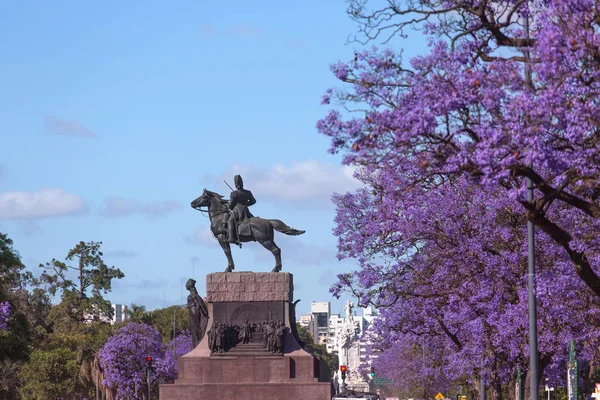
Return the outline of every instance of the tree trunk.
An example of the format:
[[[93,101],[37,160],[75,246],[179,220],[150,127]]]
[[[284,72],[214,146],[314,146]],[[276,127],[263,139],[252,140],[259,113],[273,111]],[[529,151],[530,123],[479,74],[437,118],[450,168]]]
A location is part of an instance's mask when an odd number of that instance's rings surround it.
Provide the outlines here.
[[[502,391],[502,386],[501,382],[497,379],[495,379],[493,384],[491,385],[492,387],[492,400],[503,400]]]
[[[479,400],[481,396],[481,380],[479,377],[475,377],[472,379],[471,394],[471,399],[474,400]]]
[[[516,384],[517,382],[516,375],[512,374],[507,385],[507,391],[508,389],[507,396],[507,400],[518,400],[516,393]]]

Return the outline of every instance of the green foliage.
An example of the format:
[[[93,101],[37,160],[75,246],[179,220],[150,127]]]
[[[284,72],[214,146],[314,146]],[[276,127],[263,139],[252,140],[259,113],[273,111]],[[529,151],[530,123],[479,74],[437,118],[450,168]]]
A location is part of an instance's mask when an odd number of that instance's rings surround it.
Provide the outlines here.
[[[0,233],[0,301],[8,301],[11,306],[11,315],[8,321],[8,331],[0,331],[0,361],[7,359],[17,360],[26,358],[27,354],[27,344],[30,338],[30,326],[27,316],[26,285],[31,279],[31,274],[28,272],[24,272],[25,267],[21,262],[19,254],[13,247],[13,242],[6,234]]]
[[[189,330],[190,328],[188,311],[186,307],[173,306],[165,308],[152,310],[149,314],[150,314],[151,325],[160,332],[164,343],[170,342],[173,338],[174,322],[175,324],[176,332],[180,332],[182,330]]]
[[[77,361],[76,352],[68,348],[61,347],[50,350],[35,350],[31,355],[29,361],[25,364],[21,370],[20,375],[23,384],[19,390],[20,395],[25,399],[38,400],[54,399],[59,396],[64,397],[75,394],[77,386],[77,379],[79,368]]]
[[[13,400],[20,399],[54,399],[58,395],[65,397],[71,394],[77,398],[88,397],[99,374],[96,358],[98,351],[112,333],[113,327],[109,324],[92,320],[113,313],[109,302],[103,299],[102,294],[110,291],[112,279],[124,277],[120,270],[105,265],[101,258],[100,243],[80,243],[67,254],[67,261],[78,260],[76,267],[55,260],[43,266],[44,272],[39,280],[33,279],[31,273],[26,271],[12,242],[7,235],[0,233],[0,301],[9,301],[12,308],[7,330],[0,331],[0,399]],[[61,292],[61,303],[52,306],[49,295]],[[84,319],[84,315],[92,315],[91,321]],[[48,290],[41,289],[40,284],[46,284]]]
[[[44,265],[40,264],[44,271],[40,277],[41,281],[47,284],[50,294],[54,295],[59,289],[62,293],[61,297],[72,318],[79,322],[86,320],[98,320],[103,316],[112,317],[113,312],[110,302],[104,299],[102,295],[110,291],[112,279],[120,279],[125,276],[119,269],[107,266],[102,259],[103,254],[100,250],[101,242],[86,242],[81,241],[67,254],[66,261],[76,260],[77,264],[73,266],[54,259]]]
[[[13,241],[5,234],[0,232],[0,301],[8,301],[11,306],[11,315],[8,321],[7,330],[0,331],[0,398],[7,400],[18,399],[17,389],[20,384],[19,377],[19,372],[30,352],[30,344],[36,340],[35,330],[37,329],[37,317],[43,315],[43,309],[37,309],[33,299],[26,289],[27,285],[32,279],[31,273],[26,271],[19,254],[13,247]],[[36,313],[31,313],[31,308],[35,309]]]
[[[126,313],[130,321],[133,322],[151,324],[150,314],[143,305],[131,304],[126,311]]]
[[[339,368],[339,363],[338,356],[332,353],[328,353],[325,345],[319,344],[314,343],[313,338],[309,331],[297,323],[296,325],[299,337],[305,344],[303,348],[307,351],[313,354],[323,360],[331,372],[335,371]]]
[[[127,312],[130,321],[150,325],[159,331],[163,339],[164,344],[170,342],[173,338],[173,334],[174,326],[177,333],[181,331],[190,329],[189,319],[189,315],[186,307],[179,306],[175,306],[147,311],[145,307],[141,305],[131,304]]]
[[[19,395],[17,389],[21,386],[21,382],[19,378],[19,373],[24,362],[24,361],[3,360],[0,364],[0,399],[9,400],[17,399]]]
[[[7,293],[12,290],[22,289],[32,277],[31,272],[24,272],[25,266],[22,264],[19,253],[13,248],[13,241],[5,234],[0,232],[0,301],[6,299],[2,296],[7,296]]]

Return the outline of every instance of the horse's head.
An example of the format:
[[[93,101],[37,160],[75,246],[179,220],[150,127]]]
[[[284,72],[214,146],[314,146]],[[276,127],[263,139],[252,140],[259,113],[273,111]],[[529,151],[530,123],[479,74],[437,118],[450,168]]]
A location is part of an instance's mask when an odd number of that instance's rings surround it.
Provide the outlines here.
[[[222,199],[222,196],[217,193],[209,191],[204,188],[202,195],[191,202],[191,207],[199,211],[203,207],[209,207],[214,199],[218,199],[220,205],[227,202]]]
[[[210,197],[211,192],[210,192],[205,189],[204,190],[202,194],[202,195],[191,202],[191,207],[199,211],[201,207],[208,207],[211,201],[211,195]]]

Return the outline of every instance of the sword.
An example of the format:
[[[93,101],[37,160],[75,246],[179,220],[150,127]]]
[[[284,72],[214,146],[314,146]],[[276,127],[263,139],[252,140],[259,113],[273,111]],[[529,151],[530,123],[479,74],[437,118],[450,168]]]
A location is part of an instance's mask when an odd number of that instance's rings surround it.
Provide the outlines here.
[[[232,191],[236,191],[232,188],[231,187],[224,179],[223,181],[231,190]]]

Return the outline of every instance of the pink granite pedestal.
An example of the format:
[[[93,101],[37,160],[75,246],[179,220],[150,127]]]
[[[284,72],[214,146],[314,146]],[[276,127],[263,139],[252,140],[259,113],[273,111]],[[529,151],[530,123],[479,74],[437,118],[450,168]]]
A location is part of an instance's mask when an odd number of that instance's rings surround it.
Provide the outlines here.
[[[253,350],[251,346],[240,346],[221,354],[210,354],[207,334],[197,347],[178,360],[178,377],[174,384],[164,384],[160,386],[160,400],[327,400],[331,398],[331,389],[328,373],[320,360],[301,348],[292,330],[285,332],[283,354],[267,354]],[[254,321],[281,319],[287,327],[296,327],[293,306],[293,275],[289,273],[268,273],[235,272],[231,273],[215,273],[207,275],[207,294],[206,299],[209,312],[209,328],[214,321],[241,325],[245,320]]]

